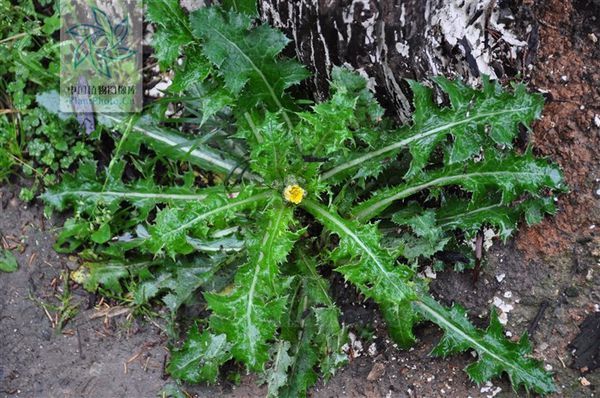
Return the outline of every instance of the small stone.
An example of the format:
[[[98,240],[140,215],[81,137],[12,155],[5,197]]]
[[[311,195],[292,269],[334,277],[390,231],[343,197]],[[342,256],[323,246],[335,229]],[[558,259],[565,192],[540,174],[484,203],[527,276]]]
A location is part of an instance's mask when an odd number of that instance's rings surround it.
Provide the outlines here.
[[[508,321],[508,313],[515,308],[510,304],[503,301],[502,299],[495,296],[493,299],[493,305],[499,309],[498,318],[499,322],[503,325],[506,325]]]
[[[426,277],[431,279],[435,279],[437,278],[437,274],[434,272],[430,266],[427,266],[424,271]]]
[[[590,33],[589,35],[588,33],[588,37],[593,43],[597,43],[598,39],[596,35],[594,33]]]
[[[385,374],[385,367],[382,363],[376,362],[373,366],[367,377],[368,382],[369,381],[375,381],[377,380]]]
[[[571,286],[565,289],[565,295],[568,297],[577,297],[579,294],[577,287],[573,286]]]
[[[506,325],[508,322],[508,317],[507,313],[501,312],[498,316],[498,321],[501,323],[499,324]]]
[[[581,377],[580,380],[581,385],[584,386],[590,386],[591,384],[585,377]]]
[[[368,351],[369,355],[373,357],[377,354],[377,348],[375,343],[373,343],[369,346]]]
[[[164,97],[165,93],[165,91],[169,88],[172,83],[172,82],[169,78],[165,77],[164,79],[159,82],[152,88],[148,91],[148,95],[155,98]]]
[[[496,279],[498,282],[502,282],[506,276],[505,272],[500,274],[496,275]]]
[[[593,268],[589,268],[587,273],[585,277],[585,278],[587,281],[591,281],[593,278]]]
[[[494,296],[493,299],[493,305],[502,311],[507,313],[513,310],[514,306],[510,304],[505,302],[505,301],[498,297]]]

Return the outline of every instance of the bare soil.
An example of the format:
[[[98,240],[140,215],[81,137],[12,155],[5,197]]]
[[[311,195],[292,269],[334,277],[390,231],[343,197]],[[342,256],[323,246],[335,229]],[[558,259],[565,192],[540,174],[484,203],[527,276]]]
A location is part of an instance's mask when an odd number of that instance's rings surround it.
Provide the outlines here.
[[[487,255],[487,263],[477,283],[473,284],[471,274],[439,273],[431,286],[433,291],[443,302],[459,301],[468,307],[473,320],[483,326],[494,302],[503,308],[508,322],[505,329],[516,338],[529,329],[535,346],[534,355],[554,371],[559,391],[554,397],[593,397],[600,386],[600,372],[569,368],[573,361],[571,342],[579,332],[579,326],[589,314],[600,311],[600,204],[598,192],[600,184],[600,9],[597,2],[581,0],[569,2],[539,0],[532,6],[540,25],[540,44],[537,62],[528,77],[532,87],[547,92],[548,103],[542,120],[536,124],[530,140],[538,153],[547,155],[562,166],[571,191],[559,199],[557,217],[522,231],[515,240],[504,246],[496,244]],[[18,183],[0,188],[0,234],[3,246],[12,247],[21,267],[14,273],[0,275],[0,397],[154,397],[170,380],[164,373],[164,364],[168,354],[162,325],[150,320],[131,316],[117,307],[108,311],[102,300],[71,284],[73,301],[79,303],[79,313],[58,333],[51,328],[52,308],[47,314],[40,302],[57,303],[55,296],[62,290],[61,272],[77,268],[77,259],[55,254],[52,248],[55,227],[43,218],[41,204],[27,206],[17,200]],[[428,354],[440,336],[438,329],[426,324],[417,329],[419,343],[409,351],[398,350],[388,340],[384,326],[372,305],[358,301],[355,293],[338,288],[336,296],[345,313],[344,319],[359,337],[362,347],[354,345],[357,356],[349,365],[326,384],[321,381],[313,391],[312,397],[458,397],[525,397],[524,391],[513,393],[507,380],[497,380],[491,385],[475,386],[462,370],[473,358],[469,354],[443,359],[432,358]],[[225,379],[215,386],[186,386],[185,391],[195,397],[264,397],[265,391],[252,376],[246,376],[237,387]]]
[[[517,240],[517,246],[529,256],[550,255],[572,250],[577,240],[590,238],[600,226],[600,163],[599,159],[600,143],[600,3],[589,0],[572,1],[539,1],[535,8],[541,26],[538,59],[531,74],[531,86],[547,94],[547,102],[542,119],[534,127],[534,133],[531,140],[537,151],[559,163],[571,191],[559,201],[560,210],[557,217],[545,220],[542,224],[525,230]]]

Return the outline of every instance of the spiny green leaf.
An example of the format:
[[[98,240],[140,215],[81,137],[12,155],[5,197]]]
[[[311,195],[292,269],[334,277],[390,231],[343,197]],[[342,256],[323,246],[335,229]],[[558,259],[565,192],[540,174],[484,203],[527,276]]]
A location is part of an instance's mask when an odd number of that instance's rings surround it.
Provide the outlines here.
[[[201,334],[198,329],[197,325],[190,327],[188,334],[183,347],[174,351],[168,365],[167,369],[170,374],[176,378],[190,382],[197,383],[202,381],[211,382],[215,382],[217,378],[220,366],[231,358],[231,345],[227,340],[225,334],[215,335],[206,331]]]
[[[399,264],[395,264],[394,258],[380,245],[380,238],[376,225],[368,224],[360,224],[355,221],[344,219],[334,212],[306,198],[302,203],[304,208],[314,216],[330,231],[339,236],[340,240],[339,244],[331,254],[331,258],[337,266],[336,271],[340,272],[349,281],[356,285],[364,295],[371,298],[384,308],[391,306],[395,309],[400,303],[415,299],[415,286],[412,280],[413,272],[406,266]],[[393,322],[395,328],[403,328],[405,332],[396,332],[397,336],[412,336],[412,324],[399,323],[396,319],[385,319],[389,322]],[[403,345],[410,345],[411,341],[398,341]],[[413,316],[406,316],[401,321],[411,320]],[[393,310],[384,310],[384,314],[392,314]]]
[[[363,293],[370,297],[381,296],[380,299],[393,296],[398,300],[409,299],[413,297],[414,293],[408,281],[412,275],[411,271],[401,266],[395,267],[393,257],[379,246],[380,237],[375,225],[369,224],[361,225],[354,221],[344,219],[334,212],[306,198],[303,202],[303,207],[319,220],[332,232],[340,237],[340,243],[331,254],[331,258],[338,264],[344,264],[336,268],[351,281],[364,287]],[[380,288],[382,279],[389,283],[384,290]]]
[[[489,225],[496,228],[500,237],[505,241],[516,229],[519,220],[524,213],[529,225],[540,221],[541,216],[545,213],[553,214],[555,210],[554,202],[552,197],[530,197],[516,203],[503,204],[500,195],[490,195],[490,197],[471,202],[452,197],[448,198],[438,212],[437,217],[439,227],[445,230],[461,229],[471,238],[483,225]]]
[[[533,195],[503,205],[500,194],[491,192],[488,197],[478,199],[473,201],[463,198],[452,196],[445,197],[437,211],[430,209],[424,209],[415,202],[411,202],[393,214],[392,221],[401,226],[406,225],[411,227],[415,234],[404,234],[400,236],[388,233],[386,247],[397,247],[399,255],[409,259],[415,259],[421,256],[429,257],[446,247],[447,243],[454,238],[448,231],[461,230],[465,235],[466,239],[470,239],[485,226],[493,227],[501,239],[507,240],[517,228],[517,224],[524,215],[528,224],[538,222],[544,213],[554,214],[555,209],[553,197],[537,197]]]
[[[271,113],[267,113],[264,120],[260,123],[255,125],[253,121],[249,131],[244,131],[244,135],[251,148],[251,168],[255,173],[264,177],[266,183],[270,183],[277,180],[283,182],[289,173],[290,164],[289,166],[290,155],[293,145],[293,138],[285,128],[283,123],[278,120],[277,115]]]
[[[354,136],[349,128],[355,118],[354,111],[356,103],[356,98],[347,96],[345,92],[338,91],[328,101],[320,103],[312,107],[311,112],[303,112],[298,114],[303,123],[297,128],[301,131],[298,133],[303,150],[307,153],[317,157],[322,156],[327,156],[344,148],[348,141]]]
[[[41,199],[48,205],[61,211],[68,207],[79,203],[78,208],[100,204],[107,206],[125,201],[137,207],[151,207],[158,203],[173,203],[189,201],[193,202],[205,199],[209,193],[219,192],[219,189],[209,188],[199,191],[189,186],[175,187],[159,187],[152,179],[140,179],[130,184],[126,184],[121,181],[120,175],[113,175],[106,184],[98,178],[98,168],[96,162],[86,161],[81,164],[76,174],[64,176],[60,184],[49,189],[41,195]]]
[[[242,175],[252,180],[261,179],[245,172],[236,160],[207,145],[200,144],[193,139],[187,138],[173,130],[160,126],[154,121],[147,117],[142,117],[135,124],[127,141],[127,148],[129,152],[137,153],[141,143],[145,143],[160,154],[171,158],[185,160],[195,164],[205,169],[227,174]],[[99,117],[99,122],[108,127],[115,127],[126,120],[118,115],[105,114]]]
[[[511,155],[503,157],[496,157],[492,155],[479,162],[472,162],[466,165],[456,164],[441,169],[423,173],[404,184],[374,192],[370,199],[358,205],[352,212],[358,220],[368,220],[378,215],[394,202],[400,200],[427,189],[451,185],[458,185],[466,191],[472,193],[474,200],[485,195],[489,189],[501,191],[502,203],[509,203],[521,194],[525,192],[536,194],[543,188],[562,189],[563,181],[559,168],[544,159],[535,159],[529,152],[521,156]]]
[[[232,158],[227,154],[204,143],[200,137],[186,137],[174,130],[160,125],[154,120],[148,116],[141,116],[132,122],[131,131],[123,145],[123,150],[128,152],[137,154],[142,143],[147,144],[159,154],[170,158],[188,161],[205,169],[229,175],[242,176],[251,180],[261,180],[257,176],[244,172],[244,168],[240,164],[240,159]],[[130,122],[129,118],[119,114],[99,114],[97,118],[99,124],[111,129],[117,129]],[[42,105],[51,113],[64,118],[64,114],[57,113],[59,109],[51,106],[54,102],[58,103],[60,99],[58,92],[51,91],[45,93],[45,101]],[[224,92],[219,91],[218,99],[222,103],[207,114],[207,118],[211,117],[211,112],[215,112],[231,101]],[[214,100],[217,97],[209,97]]]
[[[225,191],[217,192],[212,192],[203,199],[193,203],[188,203],[180,207],[168,207],[159,211],[154,222],[148,229],[149,237],[145,240],[145,245],[151,253],[158,253],[165,250],[168,255],[173,256],[177,253],[182,253],[186,254],[192,252],[193,248],[188,241],[188,236],[204,238],[208,237],[208,233],[213,226],[227,226],[228,221],[235,218],[238,211],[254,208],[259,204],[264,202],[271,197],[272,193],[246,186],[241,192],[232,194]]]
[[[461,339],[459,334],[453,333],[446,333],[434,348],[431,353],[433,355],[442,357],[446,357],[450,355],[460,353],[465,351],[471,347],[471,343],[467,340]],[[446,309],[446,316],[451,319],[460,329],[462,333],[466,333],[476,335],[478,332],[468,319],[466,311],[463,307],[455,303],[448,309]]]
[[[412,212],[409,216],[405,216],[407,212],[398,212],[392,217],[392,221],[400,225],[409,225],[416,236],[416,239],[405,238],[406,243],[403,248],[401,255],[409,259],[417,258],[421,256],[430,257],[444,248],[445,244],[449,241],[449,237],[445,236],[442,229],[436,225],[436,216],[434,210],[425,210],[421,213]],[[414,208],[408,208],[414,211]]]
[[[202,40],[204,55],[215,65],[229,90],[238,96],[245,88],[247,95],[239,102],[244,102],[247,110],[260,103],[266,104],[269,110],[274,111],[285,111],[282,102],[284,90],[307,77],[307,71],[295,60],[274,60],[287,45],[289,41],[284,34],[266,25],[252,26],[252,20],[249,16],[232,12],[226,13],[215,7],[211,7],[198,10],[191,14],[190,19],[194,34]]]
[[[410,234],[403,234],[398,243],[398,254],[410,261],[414,261],[420,258],[430,258],[437,253],[443,250],[451,239],[445,235],[441,236],[436,240],[432,240]]]
[[[459,305],[447,310],[428,295],[426,282],[407,266],[397,263],[398,254],[413,258],[431,256],[453,238],[452,229],[462,228],[467,236],[484,223],[508,231],[521,214],[533,222],[550,208],[546,191],[561,188],[559,169],[531,156],[509,155],[519,124],[529,125],[539,114],[541,97],[526,93],[522,85],[506,92],[485,79],[481,91],[440,78],[434,80],[451,105],[443,108],[432,101],[432,89],[412,81],[415,109],[413,124],[393,131],[363,78],[344,69],[334,68],[330,99],[316,103],[292,99],[286,90],[307,76],[305,68],[281,55],[289,40],[282,34],[257,21],[250,1],[236,2],[194,11],[188,22],[177,2],[151,3],[151,18],[158,26],[155,45],[162,68],[172,66],[175,73],[174,98],[165,98],[151,107],[155,118],[135,116],[128,118],[115,155],[129,154],[136,178],[122,178],[125,162],[112,160],[105,179],[95,177],[96,165],[81,167],[88,177],[78,176],[47,194],[47,200],[58,208],[74,207],[78,213],[66,222],[57,243],[65,250],[100,249],[84,253],[103,264],[92,268],[87,284],[120,292],[127,283],[137,305],[160,296],[173,312],[202,286],[211,315],[204,333],[192,328],[188,342],[175,353],[169,367],[174,376],[190,381],[215,380],[219,367],[231,358],[262,374],[272,396],[303,397],[321,374],[327,380],[347,359],[341,347],[348,340],[338,309],[329,294],[327,281],[316,268],[329,262],[367,297],[378,303],[394,340],[405,346],[414,342],[413,324],[426,318],[440,325],[446,333],[434,353],[447,354],[474,348],[481,360],[466,370],[479,383],[506,371],[517,386],[544,393],[553,388],[549,375],[527,357],[531,348],[525,339],[518,344],[506,341],[494,315],[486,332],[472,326]],[[390,251],[383,247],[379,228],[367,221],[393,204],[400,209],[392,219],[402,226],[386,236],[388,243],[402,233],[403,246]],[[307,194],[297,208],[283,201],[281,189],[289,184],[300,184]],[[197,189],[197,169],[170,159],[185,160],[205,170],[215,188]],[[99,115],[99,123],[120,132],[124,119],[113,115]],[[315,220],[336,238],[310,236]],[[142,161],[141,143],[149,146],[160,160]],[[176,101],[182,105],[174,118],[164,117],[167,103]],[[227,177],[244,178],[252,183],[225,189]],[[294,221],[294,213],[312,228],[302,230]],[[400,201],[418,193],[419,206]],[[123,259],[138,260],[147,262],[139,268]],[[377,192],[351,212],[354,204],[372,193]],[[207,262],[205,267],[187,262],[197,258]],[[358,216],[347,220],[339,215],[340,211]],[[297,239],[306,241],[289,255]],[[185,61],[181,68],[173,64],[181,55]],[[28,150],[45,151],[38,142]],[[156,177],[152,169],[168,170]],[[168,128],[180,122],[181,130]],[[320,176],[323,165],[329,168]],[[376,191],[384,183],[388,188]]]
[[[137,264],[133,263],[125,263],[118,261],[110,261],[108,262],[86,263],[83,269],[84,272],[89,272],[89,276],[85,278],[84,285],[85,289],[89,291],[94,291],[101,285],[105,288],[114,293],[119,294],[122,292],[122,287],[120,281],[130,275],[129,269],[132,267],[141,266],[147,266],[151,264],[148,260]]]
[[[204,294],[212,313],[210,319],[211,330],[218,333],[225,333],[232,346],[232,353],[235,359],[244,363],[255,372],[261,370],[269,358],[267,342],[273,340],[286,304],[286,294],[290,281],[280,275],[278,267],[287,257],[298,235],[289,231],[292,221],[293,209],[283,204],[282,199],[273,199],[273,208],[266,211],[258,224],[259,228],[255,234],[248,239],[248,262],[240,268],[235,277],[233,291],[228,292]]]
[[[187,108],[191,110],[194,114],[200,113],[202,115],[198,126],[203,126],[208,122],[214,119],[217,114],[227,108],[235,107],[235,97],[220,83],[215,82],[213,78],[209,80],[201,82],[196,82],[187,87],[186,93],[188,97],[184,99],[188,104]]]
[[[305,158],[311,159],[310,163],[319,166],[334,159],[342,158],[359,145],[369,145],[373,141],[379,141],[380,132],[377,128],[383,115],[383,111],[367,87],[365,79],[356,73],[341,67],[335,67],[332,71],[331,95],[329,99],[311,107],[309,111],[296,113],[300,120],[294,131]],[[310,178],[314,178],[313,173],[318,172],[318,167],[308,168],[305,163],[303,170],[298,173]]]
[[[89,240],[101,245],[121,254],[111,253],[108,258],[122,257],[124,251],[142,248],[148,233],[143,226],[158,204],[164,204],[168,207],[192,207],[199,202],[207,200],[210,195],[217,196],[225,196],[223,187],[197,188],[195,184],[195,176],[189,172],[182,176],[183,183],[167,187],[156,185],[152,162],[146,162],[146,167],[150,170],[145,170],[141,167],[139,178],[127,183],[123,183],[124,162],[116,162],[108,175],[99,172],[95,162],[89,161],[82,164],[75,175],[66,175],[61,183],[45,192],[42,197],[48,206],[60,210],[72,206],[76,211],[75,216],[65,223],[66,228],[62,229],[57,243],[61,246],[65,240],[71,245],[76,245],[78,241]],[[202,238],[203,246],[208,247],[221,239],[208,236]],[[131,233],[131,229],[135,229],[135,235]]]
[[[13,253],[8,250],[4,249],[0,249],[0,271],[5,272],[15,272],[18,268],[18,264],[16,258]]]
[[[542,370],[536,361],[522,357],[526,351],[525,346],[519,345],[516,350],[493,323],[484,336],[464,319],[464,311],[457,307],[449,311],[423,292],[423,286],[415,286],[410,295],[391,295],[384,291],[400,284],[413,286],[404,281],[408,278],[396,279],[390,277],[390,272],[380,268],[376,271],[379,275],[379,279],[371,276],[370,281],[378,281],[370,288],[382,290],[384,294],[374,295],[362,286],[365,282],[360,280],[360,275],[345,274],[348,279],[359,287],[364,294],[371,297],[381,305],[387,322],[397,321],[392,328],[397,338],[412,338],[412,324],[407,325],[405,322],[415,321],[416,316],[405,316],[402,324],[398,325],[399,320],[391,317],[399,312],[395,306],[412,301],[413,307],[422,316],[436,323],[450,335],[443,340],[438,352],[451,352],[469,347],[475,349],[483,359],[489,362],[477,367],[476,371],[483,369],[489,372],[482,374],[475,372],[477,376],[481,375],[482,379],[488,376],[497,375],[498,369],[506,371],[517,386],[523,384],[539,393],[548,393],[554,390],[550,375]],[[349,227],[344,220],[308,200],[305,208],[322,221],[325,226],[340,236],[340,246],[345,238],[350,238],[356,241],[371,242],[355,246],[355,256],[365,256],[375,263],[373,252],[379,245],[373,237],[365,239],[364,234],[357,226]],[[494,343],[489,342],[489,336],[494,336]],[[366,269],[369,265],[363,263],[362,269]]]
[[[331,299],[329,284],[318,272],[316,260],[308,256],[305,249],[299,249],[296,253],[296,265],[300,278],[301,287],[304,297],[309,298],[298,307],[303,309],[299,317],[304,317],[307,309],[312,310],[317,330],[311,337],[321,360],[320,369],[326,381],[334,375],[338,368],[347,362],[347,357],[342,351],[342,347],[347,341],[347,329],[340,324],[341,311]]]
[[[398,255],[405,258],[410,261],[418,260],[420,257],[429,258],[443,249],[450,239],[437,224],[435,211],[431,210],[423,209],[415,203],[411,203],[402,209],[396,212],[392,217],[392,221],[401,226],[409,226],[413,233],[404,233],[398,236],[393,233],[387,234],[385,241],[385,247],[394,247]]]
[[[224,8],[240,13],[242,13],[253,17],[257,16],[257,0],[223,0],[221,4],[222,4]]]
[[[212,70],[210,63],[203,56],[198,47],[193,47],[188,49],[184,62],[181,68],[178,69],[174,76],[172,84],[169,88],[169,91],[177,93],[186,90],[191,86],[206,79]]]
[[[527,391],[531,390],[539,394],[548,394],[556,390],[551,374],[541,369],[539,362],[528,357],[531,352],[531,346],[525,334],[518,343],[513,343],[505,337],[501,326],[494,311],[492,312],[489,326],[485,332],[475,328],[468,320],[465,311],[459,306],[453,306],[450,310],[446,309],[429,296],[423,296],[415,303],[415,307],[421,315],[433,322],[443,329],[445,333],[439,345],[433,350],[432,354],[445,356],[454,353],[463,352],[468,349],[475,349],[480,359],[466,368],[467,373],[475,382],[479,384],[498,376],[503,372],[507,373],[515,390],[523,385]]]
[[[299,339],[292,348],[293,362],[289,370],[288,379],[286,385],[279,389],[279,397],[284,398],[303,398],[307,396],[308,389],[316,383],[318,379],[318,375],[315,369],[320,360],[317,352],[312,343],[312,337],[317,331],[314,318],[309,317],[303,324],[299,332]]]
[[[158,26],[158,30],[153,36],[153,46],[156,51],[156,57],[160,65],[163,69],[173,65],[180,54],[180,48],[190,43],[193,39],[188,20],[178,0],[152,0],[146,4],[147,9],[146,13],[148,20],[152,22]]]
[[[471,158],[479,153],[481,146],[489,146],[495,144],[512,147],[512,142],[518,131],[518,124],[528,125],[540,115],[543,102],[541,95],[527,93],[525,85],[516,85],[512,92],[502,90],[498,83],[493,83],[484,78],[483,90],[473,89],[457,81],[452,81],[439,77],[434,80],[450,99],[451,107],[441,109],[433,103],[431,89],[417,82],[409,81],[414,96],[413,100],[415,109],[412,125],[390,133],[386,143],[361,154],[353,153],[350,157],[339,160],[337,165],[322,174],[322,179],[328,179],[350,173],[366,176],[376,175],[381,171],[383,159],[395,157],[401,149],[408,148],[412,156],[411,166],[407,176],[415,176],[429,162],[432,151],[451,133],[453,141],[446,151],[446,163],[450,165],[462,162]]]
[[[319,351],[321,359],[319,366],[322,374],[326,381],[330,379],[342,365],[346,364],[348,359],[346,355],[342,350],[343,345],[347,342],[347,336],[346,329],[340,325],[339,318],[341,314],[339,309],[331,302],[327,307],[314,308],[314,313],[318,334],[314,340],[319,347]]]
[[[434,210],[424,210],[420,213],[414,212],[407,217],[405,212],[396,212],[392,218],[392,221],[399,225],[408,225],[417,236],[423,238],[427,241],[433,244],[439,241],[443,238],[443,232],[441,228],[436,225],[436,215]],[[414,206],[410,209],[414,211]]]
[[[419,319],[412,306],[411,302],[407,301],[399,301],[395,303],[386,305],[380,308],[382,314],[386,322],[387,329],[393,340],[405,348],[412,346],[416,340],[412,325],[415,325]]]
[[[341,93],[350,98],[356,98],[355,110],[355,117],[356,123],[353,127],[358,129],[365,128],[375,123],[379,123],[384,115],[384,110],[377,101],[372,93],[368,88],[366,79],[354,71],[344,67],[334,66],[331,73],[332,74],[331,89],[333,95]]]
[[[279,341],[274,347],[274,353],[271,366],[267,371],[266,377],[266,381],[268,384],[268,397],[279,397],[278,393],[279,389],[286,385],[288,378],[288,370],[294,361],[289,355],[290,343],[286,341]]]
[[[293,253],[296,261],[291,264],[288,272],[295,275],[291,291],[296,292],[290,296],[288,316],[284,317],[282,324],[281,338],[285,339],[292,344],[289,351],[292,361],[289,368],[288,381],[279,391],[279,397],[306,397],[308,388],[316,382],[318,377],[316,371],[317,363],[326,380],[341,366],[347,362],[347,357],[342,351],[342,347],[347,341],[347,331],[339,322],[340,312],[330,296],[328,282],[317,272],[315,259],[308,256],[305,248],[300,248]]]
[[[170,311],[174,312],[185,302],[192,298],[200,287],[207,284],[214,277],[224,260],[224,255],[213,255],[211,256],[196,256],[188,261],[177,261],[161,260],[159,271],[148,271],[144,281],[139,284],[133,292],[134,302],[138,305],[145,304],[151,299],[162,294],[162,300]]]

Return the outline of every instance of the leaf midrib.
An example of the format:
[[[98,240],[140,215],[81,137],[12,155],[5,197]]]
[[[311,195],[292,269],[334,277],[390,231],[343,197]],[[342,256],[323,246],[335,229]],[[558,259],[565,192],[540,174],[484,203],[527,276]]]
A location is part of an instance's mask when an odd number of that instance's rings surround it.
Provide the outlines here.
[[[521,367],[515,366],[512,362],[497,354],[481,343],[443,316],[440,312],[436,311],[435,306],[425,302],[428,301],[435,301],[431,298],[427,297],[418,297],[420,298],[412,303],[417,307],[420,308],[421,312],[425,312],[435,319],[434,323],[435,323],[447,332],[449,330],[469,342],[470,346],[477,351],[481,358],[482,352],[489,356],[502,363],[505,368],[503,370],[509,367],[520,374],[526,373],[528,372],[523,372]]]
[[[316,271],[316,269],[309,264],[309,261],[306,257],[306,253],[302,250],[298,250],[298,257],[305,263],[305,267],[309,272],[313,279],[316,283],[321,291],[323,292],[323,296],[326,300],[326,304],[330,307],[333,307],[334,305],[333,301],[330,296],[327,288],[323,279]]]
[[[293,129],[293,125],[287,114],[287,110],[283,106],[280,101],[273,88],[262,71],[242,49],[234,42],[226,36],[221,32],[213,27],[209,28],[216,33],[224,40],[228,43],[249,63],[252,68],[259,76],[263,82],[275,104],[282,112],[282,116],[283,116],[288,127],[291,131]]]
[[[48,194],[46,196],[61,198],[69,195],[84,196],[112,197],[125,198],[156,199],[174,200],[193,201],[201,200],[206,198],[208,194],[173,194],[149,192],[119,191],[103,191],[81,190],[74,190],[68,191],[64,190],[60,192]]]
[[[326,180],[346,170],[384,154],[395,150],[405,146],[413,142],[448,129],[480,119],[495,116],[511,113],[516,113],[528,110],[530,108],[515,108],[501,111],[482,113],[475,116],[466,118],[462,120],[450,123],[428,130],[392,144],[386,146],[375,151],[365,154],[331,169],[322,174],[321,179]]]
[[[189,228],[198,222],[211,216],[230,209],[244,205],[250,203],[265,199],[272,195],[272,192],[268,191],[254,195],[242,200],[233,202],[216,208],[208,211],[204,213],[198,215],[193,219],[187,222],[180,225],[176,228],[163,234],[162,236],[164,241],[164,238],[180,232]]]
[[[472,210],[468,210],[460,214],[442,217],[437,221],[441,222],[438,227],[445,227],[450,225],[454,222],[456,218],[473,215],[476,214],[497,208],[501,208],[503,206],[500,204],[495,204],[487,206],[478,208]]]
[[[252,318],[251,320],[253,310],[254,296],[259,274],[262,268],[265,257],[269,258],[273,243],[271,239],[271,234],[269,229],[265,229],[265,232],[259,248],[258,258],[256,260],[256,264],[254,270],[252,282],[248,293],[245,318],[246,320],[247,331],[251,331],[252,322]],[[276,228],[279,227],[285,211],[285,206],[278,209],[276,216],[275,223]],[[249,333],[245,333],[248,340],[249,346],[252,346],[253,342]]]
[[[332,222],[343,232],[358,244],[361,249],[372,259],[382,274],[392,282],[392,284],[397,291],[400,297],[405,296],[405,292],[393,283],[393,279],[389,277],[389,273],[379,259],[365,243],[355,234],[337,217],[324,209],[316,203],[306,199],[303,202],[305,208],[315,211]]]
[[[437,178],[425,183],[404,189],[392,195],[386,194],[388,195],[383,194],[379,196],[385,196],[384,198],[375,202],[366,208],[355,214],[356,218],[361,221],[365,221],[377,215],[382,207],[386,207],[394,201],[405,198],[415,193],[433,186],[443,186],[458,180],[459,181],[467,178],[491,176],[500,176],[509,175],[518,177],[544,176],[547,174],[540,173],[517,171],[491,171],[489,172],[479,172],[465,173],[457,175]]]
[[[196,145],[186,145],[172,137],[176,137],[174,134],[159,133],[137,126],[133,126],[132,129],[150,138],[172,147],[178,147],[180,151],[186,153],[192,157],[213,165],[225,172],[226,172],[238,175],[243,175],[249,179],[257,181],[261,181],[261,178],[245,171],[246,170],[235,163],[226,159],[222,159],[208,151],[199,150]],[[102,117],[104,117],[117,123],[123,122],[123,120],[107,114]],[[177,137],[183,140],[186,138],[183,137]]]

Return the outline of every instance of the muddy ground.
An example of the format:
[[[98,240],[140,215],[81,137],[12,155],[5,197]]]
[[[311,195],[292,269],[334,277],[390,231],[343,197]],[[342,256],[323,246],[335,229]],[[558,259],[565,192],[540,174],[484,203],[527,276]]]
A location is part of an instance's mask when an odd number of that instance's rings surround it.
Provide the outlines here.
[[[469,309],[473,319],[483,325],[489,310],[494,304],[503,309],[507,319],[507,332],[516,337],[530,329],[536,355],[554,372],[559,391],[554,397],[593,397],[600,386],[600,372],[573,368],[572,342],[586,317],[600,310],[600,195],[600,20],[600,8],[594,0],[565,2],[553,0],[532,5],[540,24],[540,46],[537,61],[528,78],[532,87],[544,91],[549,101],[530,139],[538,153],[548,155],[563,167],[571,192],[559,198],[559,215],[521,233],[507,245],[495,244],[487,255],[488,262],[476,285],[469,274],[439,273],[431,286],[436,295],[445,302],[460,301]],[[154,397],[170,380],[164,373],[166,338],[160,322],[128,315],[127,309],[113,307],[109,312],[99,297],[92,296],[77,286],[71,286],[74,303],[78,303],[78,314],[58,333],[51,327],[56,321],[52,307],[45,311],[41,303],[55,303],[62,290],[61,274],[77,267],[76,259],[58,255],[52,249],[54,225],[43,218],[41,204],[27,206],[16,199],[20,184],[16,182],[0,188],[0,234],[4,246],[13,247],[21,268],[16,273],[0,275],[0,397]],[[319,383],[312,393],[314,397],[473,397],[508,397],[525,396],[524,391],[513,393],[507,380],[495,380],[493,384],[476,387],[461,370],[472,359],[470,353],[445,360],[428,357],[428,353],[440,336],[440,332],[426,323],[417,330],[419,342],[411,351],[399,351],[387,340],[385,330],[372,306],[355,302],[351,292],[337,292],[338,299],[345,311],[344,319],[361,336],[354,348],[359,355],[326,385]],[[251,377],[245,377],[237,387],[226,380],[215,386],[186,387],[186,392],[199,397],[263,397],[266,391]]]

